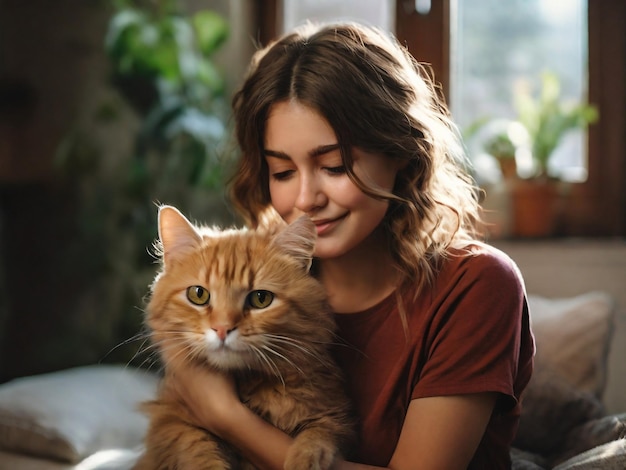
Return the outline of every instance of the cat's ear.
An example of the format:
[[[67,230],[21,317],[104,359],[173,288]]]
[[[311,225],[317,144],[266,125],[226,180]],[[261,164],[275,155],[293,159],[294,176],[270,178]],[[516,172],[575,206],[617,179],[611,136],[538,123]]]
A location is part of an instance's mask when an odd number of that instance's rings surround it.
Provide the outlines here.
[[[164,205],[159,208],[158,219],[158,226],[159,238],[163,255],[163,260],[165,264],[198,245],[202,240],[201,236],[196,229],[179,210],[171,206]]]
[[[269,205],[261,210],[258,216],[258,225],[256,229],[257,231],[270,234],[272,235],[277,233],[283,229],[288,225],[271,205]]]
[[[311,219],[307,216],[301,216],[291,224],[285,227],[274,239],[273,243],[282,250],[299,261],[300,261],[303,267],[308,271],[311,267],[317,234],[315,225]]]

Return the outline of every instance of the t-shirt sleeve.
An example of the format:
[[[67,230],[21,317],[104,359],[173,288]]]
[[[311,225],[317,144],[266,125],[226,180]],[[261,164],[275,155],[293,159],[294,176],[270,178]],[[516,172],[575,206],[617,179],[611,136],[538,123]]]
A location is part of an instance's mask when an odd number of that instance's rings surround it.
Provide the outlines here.
[[[413,385],[412,398],[485,392],[498,392],[512,398],[503,402],[507,407],[516,404],[515,381],[518,370],[523,319],[528,313],[523,283],[516,265],[505,255],[494,250],[466,257],[455,265],[453,272],[434,290],[431,323],[425,343],[425,359]]]

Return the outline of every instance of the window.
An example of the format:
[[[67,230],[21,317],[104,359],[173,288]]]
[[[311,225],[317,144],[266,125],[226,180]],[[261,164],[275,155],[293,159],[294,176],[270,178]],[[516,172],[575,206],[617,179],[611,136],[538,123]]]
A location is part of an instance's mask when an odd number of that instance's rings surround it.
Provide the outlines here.
[[[357,20],[378,26],[386,30],[393,30],[395,21],[395,2],[391,0],[344,0],[340,2],[333,0],[285,0],[282,7],[283,11],[282,19],[283,31],[287,31],[306,20],[319,21],[330,21],[340,19]]]
[[[518,113],[514,104],[516,94],[522,92],[539,95],[544,72],[552,73],[560,86],[560,96],[564,103],[587,103],[587,0],[512,0],[505,2],[494,0],[452,0],[451,7],[450,107],[456,121],[463,129],[482,119],[516,120]],[[549,167],[550,174],[566,181],[585,181],[587,176],[587,157],[586,132],[577,130],[568,133],[554,152]],[[470,140],[471,155],[479,172],[487,180],[495,180],[493,158],[486,155],[479,139]],[[522,176],[532,174],[532,160],[528,151],[518,162]]]

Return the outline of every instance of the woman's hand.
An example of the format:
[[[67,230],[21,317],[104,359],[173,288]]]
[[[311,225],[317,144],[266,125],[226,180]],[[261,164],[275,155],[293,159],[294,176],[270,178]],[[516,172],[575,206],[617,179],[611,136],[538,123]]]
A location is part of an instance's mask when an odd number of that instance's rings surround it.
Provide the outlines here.
[[[184,364],[180,361],[165,360],[168,364],[167,373],[169,377],[168,382],[175,392],[186,404],[190,412],[193,423],[215,434],[231,444],[259,469],[283,469],[288,450],[292,443],[292,438],[258,416],[242,403],[237,392],[235,381],[228,375],[208,368]]]
[[[169,383],[183,400],[191,412],[192,417],[196,420],[195,424],[219,436],[223,435],[227,430],[232,428],[232,422],[237,414],[238,408],[243,407],[238,395],[234,379],[226,374],[209,368],[185,364],[179,361],[168,364]]]

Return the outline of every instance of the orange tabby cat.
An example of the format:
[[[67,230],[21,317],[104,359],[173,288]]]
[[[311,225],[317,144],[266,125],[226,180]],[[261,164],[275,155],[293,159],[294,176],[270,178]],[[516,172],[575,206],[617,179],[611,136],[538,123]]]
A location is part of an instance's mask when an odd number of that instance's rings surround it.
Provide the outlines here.
[[[288,469],[327,469],[341,450],[353,440],[352,423],[340,373],[327,350],[334,337],[334,323],[327,304],[323,288],[309,273],[316,235],[314,224],[306,216],[289,225],[272,226],[257,230],[233,229],[219,230],[193,226],[175,207],[163,206],[159,212],[159,234],[163,268],[153,283],[146,321],[153,342],[160,350],[166,371],[157,399],[145,406],[151,420],[145,442],[147,450],[134,468],[142,470],[177,469],[228,469],[253,468],[227,444],[208,432],[193,425],[188,410],[177,395],[167,372],[167,359],[176,358],[197,366],[215,368],[234,375],[242,401],[259,415],[295,438],[284,467]]]

